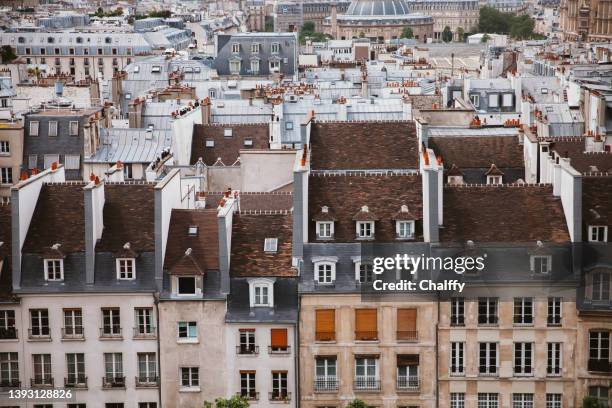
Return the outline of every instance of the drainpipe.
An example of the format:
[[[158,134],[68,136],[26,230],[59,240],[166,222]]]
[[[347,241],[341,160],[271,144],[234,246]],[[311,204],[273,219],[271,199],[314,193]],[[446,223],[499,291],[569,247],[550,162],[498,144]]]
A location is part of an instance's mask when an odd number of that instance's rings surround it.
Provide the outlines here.
[[[162,396],[161,373],[161,361],[160,328],[159,304],[159,300],[160,296],[159,292],[155,292],[153,295],[154,299],[155,311],[156,316],[157,334],[157,340],[156,338],[157,346],[157,354],[158,376],[159,383],[158,392],[158,404],[160,408],[163,408],[162,401]]]
[[[294,356],[295,364],[295,384],[294,388],[295,392],[295,406],[298,407],[300,406],[300,392],[299,388],[300,380],[300,373],[299,366],[300,368],[299,347],[299,327],[300,317],[301,301],[301,297],[298,293],[297,321],[295,326],[294,347],[295,358]]]

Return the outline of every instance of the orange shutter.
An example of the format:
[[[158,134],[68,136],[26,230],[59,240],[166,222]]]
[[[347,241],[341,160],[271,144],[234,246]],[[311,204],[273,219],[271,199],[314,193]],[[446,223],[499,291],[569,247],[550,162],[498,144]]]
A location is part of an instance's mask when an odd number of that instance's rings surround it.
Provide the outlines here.
[[[397,309],[397,338],[400,340],[415,340],[417,337],[416,322],[417,324],[417,309],[413,308],[409,309]]]
[[[377,340],[377,309],[355,309],[355,322],[356,340]]]
[[[288,345],[287,334],[287,328],[283,329],[271,329],[271,347],[274,349],[286,349]]]
[[[315,339],[318,341],[331,341],[335,340],[335,309],[320,309],[316,311],[316,334]]]

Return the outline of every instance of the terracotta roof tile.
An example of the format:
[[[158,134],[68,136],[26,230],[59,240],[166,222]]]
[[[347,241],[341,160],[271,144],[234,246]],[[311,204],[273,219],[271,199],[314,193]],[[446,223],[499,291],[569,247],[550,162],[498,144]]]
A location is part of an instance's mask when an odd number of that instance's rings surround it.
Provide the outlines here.
[[[485,175],[490,176],[503,176],[504,174],[493,162],[490,167],[485,173]]]
[[[349,169],[415,169],[419,167],[418,146],[414,122],[403,121],[399,122],[345,122],[313,123],[311,130],[311,169],[328,169],[332,170]]]
[[[493,162],[500,168],[524,168],[523,148],[518,142],[517,136],[490,136],[466,137],[454,136],[452,137],[430,137],[428,140],[428,147],[432,148],[437,156],[442,156],[445,168],[449,168],[454,164],[460,168],[489,168]]]
[[[223,163],[227,166],[232,165],[239,157],[239,151],[242,149],[269,149],[269,126],[266,122],[262,124],[242,124],[220,125],[194,125],[192,142],[191,157],[191,163],[195,164],[201,156],[206,165],[212,166],[220,158]],[[214,147],[206,147],[206,140],[214,141]],[[225,129],[231,129],[232,137],[226,137],[225,133]],[[248,139],[252,140],[252,146],[246,146],[244,141]]]
[[[605,172],[612,173],[612,152],[585,152],[585,138],[573,138],[570,140],[558,140],[552,139],[550,148],[556,152],[562,157],[566,157],[570,158],[570,163],[573,168],[582,173],[595,172]]]
[[[292,209],[293,205],[293,196],[291,192],[240,192],[240,211],[288,211]],[[206,208],[217,208],[219,202],[223,196],[223,193],[219,192],[211,192],[206,194]]]

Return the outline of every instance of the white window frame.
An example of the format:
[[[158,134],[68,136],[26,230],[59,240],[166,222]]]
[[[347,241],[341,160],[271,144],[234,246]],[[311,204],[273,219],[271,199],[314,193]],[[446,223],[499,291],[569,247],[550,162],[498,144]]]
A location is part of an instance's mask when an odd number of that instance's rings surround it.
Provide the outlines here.
[[[77,121],[70,121],[69,124],[69,132],[70,136],[78,136],[79,132],[79,122]]]
[[[211,139],[206,139],[205,142],[205,147],[208,148],[214,148],[215,146],[215,140]]]
[[[503,176],[499,175],[488,175],[487,178],[487,184],[490,185],[498,185],[502,184],[503,180]]]
[[[514,94],[509,93],[505,93],[503,94],[502,95],[502,106],[505,107],[512,107],[513,105],[513,98]]]
[[[256,59],[254,59],[250,61],[250,69],[252,74],[258,74],[260,70],[260,61]]]
[[[0,168],[0,184],[12,184],[13,182],[13,175],[12,168],[10,167],[4,167]]]
[[[65,155],[64,160],[65,171],[66,170],[79,170],[80,168],[80,155]]]
[[[280,60],[270,60],[269,63],[269,68],[270,72],[280,72],[281,64]]]
[[[536,274],[549,274],[552,270],[552,256],[548,255],[532,255],[530,258],[531,267],[531,271]],[[538,259],[540,262],[539,270],[536,270],[536,266]],[[545,264],[540,261],[547,260]]]
[[[134,258],[116,258],[116,268],[117,280],[136,280],[136,266]]]
[[[612,275],[610,273],[603,271],[605,272],[592,272],[591,275],[592,284],[591,287],[591,300],[597,302],[609,302],[611,297],[610,290],[611,283],[612,279]],[[605,287],[607,282],[607,288]]]
[[[30,121],[29,128],[29,136],[39,136],[39,121]]]
[[[44,273],[45,281],[64,281],[64,268],[63,259],[59,258],[50,258],[48,259],[44,259]],[[59,277],[56,276],[59,272]]]
[[[450,396],[450,408],[465,408],[465,394],[463,393],[451,393]]]
[[[451,310],[450,317],[450,326],[465,326],[465,299],[462,297],[452,297],[450,303]]]
[[[240,44],[238,43],[232,43],[231,47],[231,51],[233,54],[237,54],[240,53]]]
[[[557,377],[562,375],[563,359],[562,343],[556,342],[547,342],[547,376],[552,377]]]
[[[0,155],[10,155],[10,142],[7,140],[4,140],[0,141]]]
[[[258,54],[260,51],[260,44],[258,43],[255,43],[251,44],[251,53],[256,54]]]
[[[182,343],[198,343],[198,328],[197,321],[177,321],[177,342]],[[181,327],[183,326],[185,330],[186,336],[181,336]],[[192,327],[195,333],[195,337],[190,335]]]
[[[474,107],[478,108],[480,104],[480,95],[474,94],[473,94],[469,96],[470,100]]]
[[[321,285],[333,285],[336,279],[336,262],[330,261],[319,261],[314,263],[314,278],[317,283]],[[329,275],[330,279],[326,279],[322,280],[321,277],[321,272],[320,268],[329,266]],[[326,271],[323,276],[327,278],[328,273]]]
[[[316,223],[316,227],[317,239],[333,239],[334,235],[334,222],[332,221],[317,221]]]
[[[477,408],[499,408],[499,393],[478,393]]]
[[[415,233],[415,221],[397,220],[396,223],[396,235],[397,239],[414,239]],[[410,233],[406,233],[408,230]]]
[[[562,408],[562,394],[556,393],[547,393],[546,396],[546,408]]]
[[[28,155],[28,169],[36,169],[38,164],[38,155],[34,154],[30,154],[32,155]]]
[[[199,290],[198,285],[198,281],[199,277],[197,276],[185,275],[187,276],[177,276],[176,279],[176,295],[180,297],[190,297],[197,296],[201,294],[201,290]],[[184,279],[186,278],[190,278],[194,279],[194,292],[192,293],[180,293],[180,284],[179,286],[180,279]]]
[[[232,128],[225,128],[224,131],[224,137],[231,137],[233,136],[233,132]]]
[[[229,61],[229,70],[231,74],[239,74],[241,70],[241,61],[237,60],[233,61]]]
[[[155,329],[154,325],[153,316],[153,309],[149,307],[137,307],[134,309],[135,317],[135,327],[138,334],[143,335],[149,335],[154,334]]]
[[[280,52],[280,43],[279,43],[276,42],[271,44],[271,54],[279,54]]]
[[[496,94],[488,94],[488,107],[491,108],[498,108],[499,106],[499,94],[495,93]]]
[[[514,299],[513,304],[513,319],[514,325],[534,325],[534,299],[531,297],[519,297]],[[520,301],[520,320],[518,323],[516,320],[516,302]],[[526,310],[529,302],[531,311],[530,314],[526,314]],[[530,322],[526,321],[527,316],[530,316]]]
[[[608,226],[600,225],[590,225],[588,228],[588,238],[589,242],[608,242]]]
[[[249,289],[249,299],[250,307],[274,307],[274,284],[275,280],[270,278],[260,278],[258,279],[248,279]]]
[[[356,221],[356,235],[358,239],[374,239],[375,235],[375,221]],[[369,225],[369,232],[367,230]]]
[[[48,124],[48,136],[51,137],[57,137],[58,135],[58,122],[56,121],[49,121]]]
[[[355,276],[355,281],[361,284],[368,283],[372,283],[375,279],[375,275],[373,271],[373,264],[368,261],[354,260]],[[364,268],[365,279],[361,279],[362,271],[362,266]],[[368,275],[371,277],[368,279]]]
[[[59,164],[59,155],[57,154],[45,154],[44,157],[44,169],[47,169],[51,167],[52,163],[56,162],[57,163]]]
[[[563,319],[563,305],[562,298],[558,297],[549,297],[547,303],[547,326],[561,326]]]
[[[534,376],[534,343],[530,342],[513,342],[513,372],[515,376]],[[520,359],[520,363],[517,367],[516,362],[517,358]],[[518,351],[516,347],[520,345],[519,349]],[[520,354],[517,357],[517,352]],[[529,372],[526,370],[529,369]]]
[[[533,408],[534,406],[533,398],[533,394],[525,393],[513,393],[512,396],[512,408]]]
[[[478,300],[478,325],[482,326],[486,326],[497,325],[499,321],[499,315],[498,317],[499,309],[499,302],[498,298],[494,297],[480,297]],[[486,307],[486,312],[481,316],[485,317],[486,322],[481,323],[480,320],[481,313],[480,312],[480,303],[485,301]]]
[[[449,355],[450,359],[449,364],[449,372],[451,376],[461,376],[465,375],[465,342],[451,342]]]
[[[589,359],[596,360],[605,360],[603,351],[607,349],[608,359],[610,362],[611,355],[610,350],[610,346],[612,334],[610,331],[602,329],[595,329],[589,331]],[[605,346],[604,334],[608,334],[607,344],[607,348]],[[591,344],[594,340],[596,343],[596,347],[592,349]]]
[[[478,368],[479,375],[490,376],[495,376],[499,375],[499,344],[496,342],[479,342],[479,346],[478,353],[479,353]],[[483,355],[484,351],[484,366],[482,363]],[[481,372],[481,367],[485,369]]]
[[[187,390],[200,391],[200,383],[199,379],[200,379],[199,367],[193,366],[181,366],[179,369],[180,391]],[[187,370],[188,374],[188,384],[183,384],[183,370]]]
[[[269,253],[276,253],[278,250],[278,238],[274,237],[266,237],[264,241],[264,252]]]

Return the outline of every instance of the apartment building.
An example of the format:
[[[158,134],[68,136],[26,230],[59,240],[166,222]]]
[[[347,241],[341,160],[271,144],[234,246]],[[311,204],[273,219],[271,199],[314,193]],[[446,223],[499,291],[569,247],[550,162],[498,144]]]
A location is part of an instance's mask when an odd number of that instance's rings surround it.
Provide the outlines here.
[[[610,27],[610,2],[605,0],[599,0],[580,2],[573,0],[565,0],[560,2],[560,27],[566,41],[609,41],[612,35]]]
[[[12,120],[0,120],[0,201],[5,202],[10,199],[10,189],[12,185],[18,182],[21,168],[23,153],[23,137],[24,133],[23,120]]]

